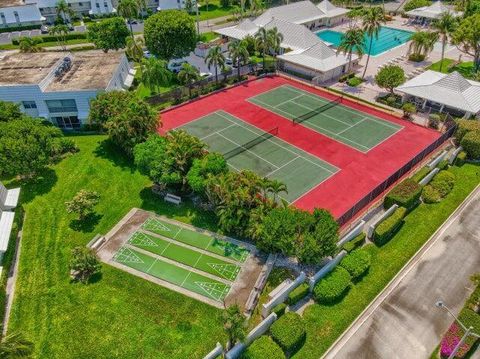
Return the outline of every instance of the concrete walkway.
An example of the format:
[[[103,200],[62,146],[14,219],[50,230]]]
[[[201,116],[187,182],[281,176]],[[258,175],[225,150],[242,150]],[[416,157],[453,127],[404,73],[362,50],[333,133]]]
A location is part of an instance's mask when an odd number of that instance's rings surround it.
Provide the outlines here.
[[[456,313],[460,311],[466,299],[474,289],[468,277],[480,269],[480,185],[432,237],[427,243],[397,276],[394,280],[338,340],[323,357],[329,359],[356,358],[427,359],[438,345],[442,335],[452,323],[452,318],[444,311],[435,306],[436,300],[441,299]]]

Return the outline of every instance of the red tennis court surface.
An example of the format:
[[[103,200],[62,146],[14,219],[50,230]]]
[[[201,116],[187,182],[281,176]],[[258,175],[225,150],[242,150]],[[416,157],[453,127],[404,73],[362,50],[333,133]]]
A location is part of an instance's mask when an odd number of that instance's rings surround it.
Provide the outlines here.
[[[337,219],[351,209],[354,205],[418,154],[440,137],[439,132],[421,127],[384,112],[349,100],[344,97],[341,104],[387,121],[403,126],[401,130],[365,153],[344,144],[300,124],[294,125],[291,120],[247,101],[248,98],[284,85],[293,86],[332,101],[339,96],[278,76],[258,79],[164,112],[161,114],[163,125],[161,132],[165,132],[218,110],[223,110],[265,131],[278,126],[278,137],[323,160],[339,168],[338,172],[296,200],[294,205],[302,209],[311,210],[316,207],[329,209]]]

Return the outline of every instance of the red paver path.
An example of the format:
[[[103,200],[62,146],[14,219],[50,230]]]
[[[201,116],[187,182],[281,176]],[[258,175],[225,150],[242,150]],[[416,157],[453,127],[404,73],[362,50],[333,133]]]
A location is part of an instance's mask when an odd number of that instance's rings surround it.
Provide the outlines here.
[[[161,115],[163,126],[160,132],[164,132],[187,123],[217,110],[223,110],[265,131],[277,126],[279,127],[278,137],[332,164],[340,169],[335,175],[311,190],[295,201],[294,206],[311,211],[315,207],[328,209],[337,218],[346,212],[367,194],[439,137],[439,132],[421,127],[378,110],[344,99],[341,104],[395,123],[404,127],[403,129],[365,154],[301,125],[295,125],[288,119],[246,101],[249,98],[276,87],[287,84],[333,100],[339,96],[278,76],[261,79],[212,95],[182,106],[166,111]]]

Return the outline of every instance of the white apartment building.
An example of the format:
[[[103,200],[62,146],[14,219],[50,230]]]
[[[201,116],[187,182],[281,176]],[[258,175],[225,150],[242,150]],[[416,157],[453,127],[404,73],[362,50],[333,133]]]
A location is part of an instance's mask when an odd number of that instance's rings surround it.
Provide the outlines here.
[[[0,59],[0,100],[19,103],[24,112],[34,117],[41,117],[49,120],[63,129],[75,129],[80,127],[88,117],[90,102],[99,92],[124,89],[128,87],[132,79],[131,69],[124,52],[115,52],[89,51],[76,53],[60,52],[28,53],[29,54],[11,53]]]
[[[15,27],[35,25],[40,25],[45,19],[41,14],[38,8],[34,5],[26,4],[20,0],[0,0],[0,29],[10,27]]]

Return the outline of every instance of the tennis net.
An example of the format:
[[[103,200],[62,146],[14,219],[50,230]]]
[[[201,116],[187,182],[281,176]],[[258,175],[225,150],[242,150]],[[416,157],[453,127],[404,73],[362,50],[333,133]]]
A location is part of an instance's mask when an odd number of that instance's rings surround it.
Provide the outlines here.
[[[341,102],[342,98],[342,96],[340,96],[333,101],[321,106],[320,107],[300,116],[294,118],[293,120],[294,124],[302,123],[303,122],[331,108],[336,106]]]
[[[225,153],[224,154],[224,158],[228,160],[229,159],[238,155],[267,140],[277,135],[278,133],[278,127],[275,127],[269,131],[264,133],[261,135]]]

